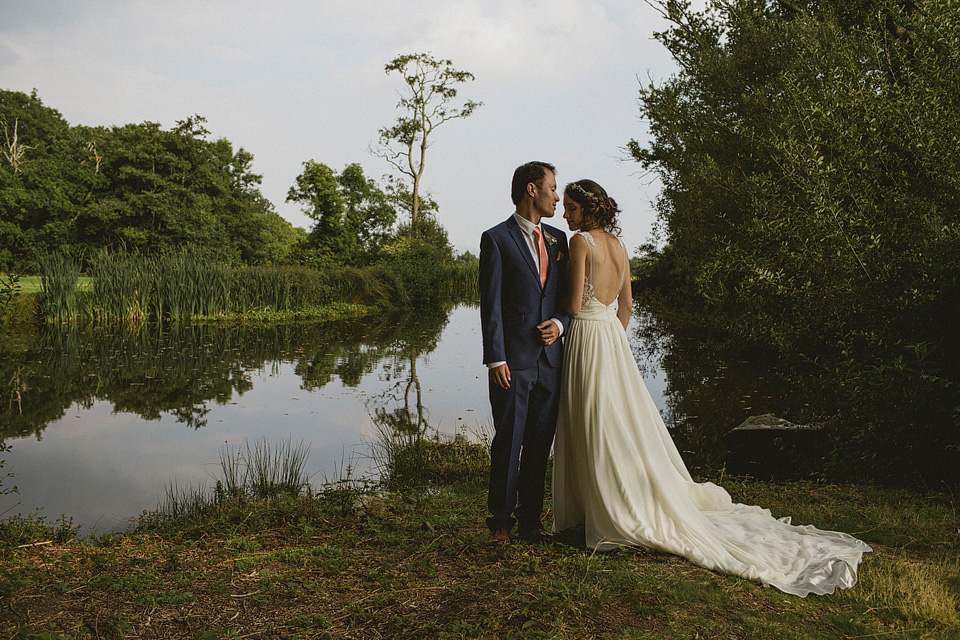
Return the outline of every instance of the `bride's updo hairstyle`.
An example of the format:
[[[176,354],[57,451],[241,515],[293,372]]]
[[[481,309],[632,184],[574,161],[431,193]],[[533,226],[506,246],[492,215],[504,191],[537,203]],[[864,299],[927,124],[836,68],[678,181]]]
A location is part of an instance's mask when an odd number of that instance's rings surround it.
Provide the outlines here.
[[[588,179],[583,179],[566,185],[563,193],[582,207],[585,224],[581,227],[585,232],[596,227],[618,236],[621,232],[617,219],[617,214],[621,211],[616,203],[598,183]]]

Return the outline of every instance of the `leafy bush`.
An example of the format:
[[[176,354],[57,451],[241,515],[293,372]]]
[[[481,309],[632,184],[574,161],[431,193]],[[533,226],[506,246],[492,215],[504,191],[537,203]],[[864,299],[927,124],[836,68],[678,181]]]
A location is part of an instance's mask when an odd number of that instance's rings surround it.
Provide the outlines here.
[[[447,286],[447,270],[444,258],[435,248],[419,238],[404,237],[396,241],[388,250],[382,264],[394,274],[401,281],[406,292],[415,305],[439,302],[445,297]]]
[[[20,280],[21,276],[18,272],[13,274],[0,275],[0,322],[4,321],[11,306],[13,301],[21,291]]]
[[[659,231],[667,246],[651,252],[642,275],[668,292],[677,306],[742,342],[772,348],[802,376],[818,377],[822,383],[821,412],[834,426],[837,461],[857,462],[854,470],[900,480],[906,467],[936,478],[946,469],[956,479],[960,433],[960,336],[954,327],[960,311],[960,181],[960,104],[956,91],[960,61],[960,15],[953,6],[933,1],[845,3],[821,0],[810,2],[710,2],[706,13],[693,13],[685,3],[667,1],[662,8],[675,26],[659,36],[682,69],[661,86],[642,89],[640,101],[654,140],[647,149],[631,143],[633,157],[659,174],[664,186],[659,202]]]

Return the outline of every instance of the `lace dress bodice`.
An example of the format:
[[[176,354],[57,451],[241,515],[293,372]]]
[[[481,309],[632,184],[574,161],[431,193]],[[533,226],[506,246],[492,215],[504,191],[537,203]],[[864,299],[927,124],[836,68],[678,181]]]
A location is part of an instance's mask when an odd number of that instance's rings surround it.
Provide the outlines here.
[[[586,305],[594,296],[594,286],[590,279],[590,274],[588,269],[584,276],[584,285],[582,295],[581,306]],[[589,245],[596,247],[593,239],[589,232],[584,232],[580,234],[587,240]]]
[[[591,278],[597,271],[598,260],[596,248],[596,243],[589,231],[577,231],[576,234],[581,236],[588,242],[588,257],[584,277],[584,284],[581,302],[581,307],[587,306],[590,301],[595,299],[595,287]],[[618,239],[624,251],[624,261],[621,273],[620,287],[622,288],[625,279],[626,269],[626,250],[622,240]],[[608,307],[614,303],[605,304],[597,300],[600,305]]]

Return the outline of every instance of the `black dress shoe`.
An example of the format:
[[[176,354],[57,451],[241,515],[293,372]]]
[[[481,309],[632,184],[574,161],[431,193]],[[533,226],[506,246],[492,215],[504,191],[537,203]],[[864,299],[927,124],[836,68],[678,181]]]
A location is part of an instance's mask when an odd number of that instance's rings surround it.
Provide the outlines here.
[[[537,527],[529,529],[519,529],[519,536],[524,540],[532,543],[553,541],[554,537],[554,534],[546,530],[542,525],[538,525]]]

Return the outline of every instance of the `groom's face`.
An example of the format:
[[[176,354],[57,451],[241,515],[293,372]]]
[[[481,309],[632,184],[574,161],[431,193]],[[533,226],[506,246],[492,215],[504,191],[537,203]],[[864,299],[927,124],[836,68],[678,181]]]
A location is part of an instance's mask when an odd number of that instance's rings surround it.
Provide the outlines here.
[[[552,171],[546,170],[541,187],[537,187],[535,183],[532,183],[534,187],[534,207],[541,217],[549,218],[554,216],[556,206],[560,199],[557,193],[557,184],[555,176]]]

